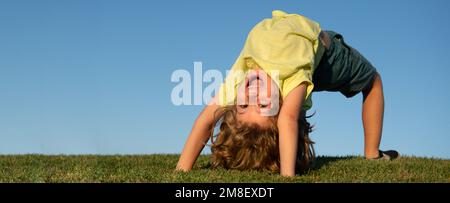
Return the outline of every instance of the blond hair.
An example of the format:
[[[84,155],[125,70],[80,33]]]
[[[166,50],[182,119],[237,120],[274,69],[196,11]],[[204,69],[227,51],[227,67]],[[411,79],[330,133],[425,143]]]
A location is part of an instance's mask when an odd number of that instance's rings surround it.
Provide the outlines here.
[[[216,120],[212,130],[211,143],[211,147],[212,155],[211,159],[213,168],[222,167],[226,169],[249,170],[265,170],[273,172],[279,172],[280,168],[280,163],[278,141],[277,117],[270,117],[270,126],[263,128],[256,124],[251,124],[239,122],[236,117],[236,106],[227,106],[217,109],[215,116]],[[309,134],[312,130],[312,128],[305,118],[308,118],[303,110],[298,121],[298,146],[296,167],[297,172],[301,172],[309,168],[314,161],[315,157],[313,146],[314,142],[309,139]],[[219,132],[214,136],[214,129],[220,122]]]

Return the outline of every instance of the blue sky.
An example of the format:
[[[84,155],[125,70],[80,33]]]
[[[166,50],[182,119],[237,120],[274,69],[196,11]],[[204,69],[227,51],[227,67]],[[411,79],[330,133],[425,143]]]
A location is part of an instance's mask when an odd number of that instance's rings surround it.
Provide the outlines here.
[[[263,18],[270,18],[272,10],[280,9],[290,13],[299,13],[319,22],[323,28],[343,33],[346,41],[361,52],[375,65],[382,76],[385,90],[386,110],[382,149],[396,149],[407,155],[450,158],[450,125],[448,121],[450,98],[450,58],[448,54],[450,30],[450,3],[446,1],[360,1],[356,0],[340,1],[151,1],[55,1],[5,1],[0,1],[0,154],[42,153],[47,154],[129,154],[180,153],[193,123],[202,106],[174,106],[169,97],[176,84],[170,81],[171,74],[178,69],[185,69],[193,73],[194,61],[203,61],[203,70],[217,69],[225,73],[235,60],[250,29]],[[361,117],[361,94],[349,100],[338,93],[321,92],[313,94],[315,116],[310,120],[317,128],[311,135],[316,144],[316,151],[321,155],[363,155],[363,131]]]

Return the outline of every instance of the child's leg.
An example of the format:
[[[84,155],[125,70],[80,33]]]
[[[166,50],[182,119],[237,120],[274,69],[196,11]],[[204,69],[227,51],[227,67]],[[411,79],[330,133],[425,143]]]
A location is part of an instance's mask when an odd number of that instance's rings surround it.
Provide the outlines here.
[[[380,152],[378,152],[382,134],[383,123],[384,109],[384,99],[382,83],[380,75],[377,73],[374,81],[372,87],[367,89],[368,90],[363,91],[363,104],[362,117],[364,129],[365,143],[365,155],[366,159],[378,158]]]
[[[355,49],[345,43],[343,36],[338,33],[331,31],[326,31],[329,37],[331,43],[325,52],[320,62],[313,75],[314,91],[339,91],[349,99],[363,91],[363,104],[362,117],[365,137],[364,146],[364,151],[366,159],[379,158],[379,147],[382,133],[384,110],[384,98],[381,78],[376,69],[368,60]],[[389,154],[393,158],[398,157],[398,152],[397,155]]]

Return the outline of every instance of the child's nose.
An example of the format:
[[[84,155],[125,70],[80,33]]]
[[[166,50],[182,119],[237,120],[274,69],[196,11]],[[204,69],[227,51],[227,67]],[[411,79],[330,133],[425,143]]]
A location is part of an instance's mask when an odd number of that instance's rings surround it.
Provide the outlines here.
[[[249,97],[257,97],[258,96],[258,92],[257,88],[252,88],[250,89],[249,90]]]
[[[259,105],[257,104],[255,105],[249,105],[248,108],[251,112],[255,113],[259,113],[260,112]]]

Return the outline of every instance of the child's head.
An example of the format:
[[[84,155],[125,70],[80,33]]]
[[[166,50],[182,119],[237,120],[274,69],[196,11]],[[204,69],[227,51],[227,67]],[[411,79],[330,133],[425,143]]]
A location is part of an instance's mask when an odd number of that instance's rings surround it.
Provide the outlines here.
[[[263,129],[269,129],[273,123],[273,119],[278,114],[281,100],[279,88],[273,79],[264,71],[258,68],[256,68],[248,72],[244,82],[239,87],[237,93],[236,117],[237,121],[251,125],[256,125]]]
[[[256,123],[249,122],[245,122],[239,119],[238,107],[236,105],[221,108],[216,112],[217,121],[221,120],[218,134],[211,138],[212,142],[211,148],[212,152],[212,165],[214,168],[219,167],[223,167],[227,169],[250,170],[266,170],[274,172],[278,172],[280,167],[278,140],[277,116],[272,116],[266,117],[267,121],[264,126]],[[302,112],[301,120],[299,118],[299,135],[298,142],[297,169],[303,170],[309,167],[314,158],[314,152],[312,146],[313,142],[309,139],[309,135],[311,128],[310,124],[306,121],[305,112]]]

